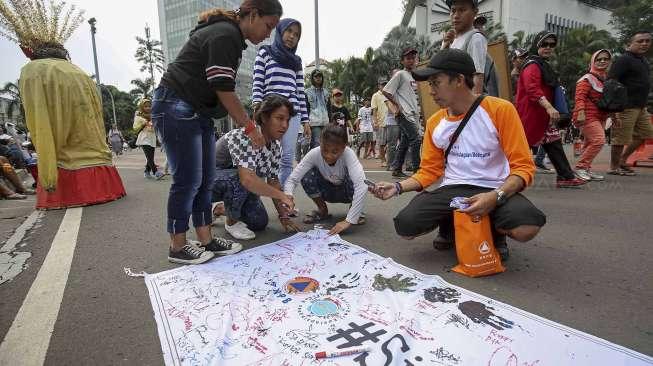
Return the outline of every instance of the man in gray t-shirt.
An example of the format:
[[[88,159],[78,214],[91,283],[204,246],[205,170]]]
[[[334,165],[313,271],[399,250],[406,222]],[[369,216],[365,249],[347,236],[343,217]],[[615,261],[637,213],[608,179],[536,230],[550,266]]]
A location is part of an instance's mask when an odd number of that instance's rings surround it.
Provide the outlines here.
[[[404,69],[395,73],[387,84],[383,90],[383,94],[387,97],[389,102],[388,107],[396,116],[396,120],[401,130],[400,140],[395,158],[393,162],[388,162],[392,167],[394,177],[404,177],[408,176],[403,172],[403,167],[407,153],[410,147],[412,165],[416,170],[420,163],[420,143],[419,136],[420,108],[417,93],[417,83],[412,76],[411,73],[415,68],[418,62],[418,51],[414,48],[410,47],[403,50],[401,61]]]

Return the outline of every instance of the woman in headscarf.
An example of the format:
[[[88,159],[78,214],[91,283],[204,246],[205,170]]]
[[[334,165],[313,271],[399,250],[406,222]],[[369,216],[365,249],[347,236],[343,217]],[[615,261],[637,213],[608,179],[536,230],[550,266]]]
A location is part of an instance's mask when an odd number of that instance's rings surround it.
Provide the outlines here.
[[[582,179],[588,181],[592,180],[597,181],[602,181],[604,177],[591,171],[591,164],[605,143],[605,126],[609,113],[599,109],[596,103],[602,97],[603,91],[603,84],[607,77],[607,71],[610,65],[612,55],[607,49],[601,49],[593,54],[590,63],[590,71],[578,80],[576,87],[575,102],[575,106],[572,120],[575,126],[580,130],[584,137],[584,141],[583,152],[576,164],[576,174]]]
[[[553,33],[543,31],[536,35],[529,50],[529,55],[524,62],[517,86],[516,106],[522,121],[529,145],[534,146],[541,145],[546,152],[557,173],[556,187],[561,188],[569,188],[584,185],[585,181],[576,177],[564,152],[559,131],[555,126],[561,115],[553,106],[555,88],[559,86],[558,75],[548,61],[553,55],[557,42],[557,36]]]
[[[144,173],[144,177],[147,179],[161,179],[164,175],[162,172],[158,171],[154,159],[157,140],[152,122],[151,113],[151,102],[148,98],[144,98],[139,101],[137,111],[134,119],[133,128],[138,134],[136,142],[136,145],[141,147],[146,158],[146,163]]]
[[[304,124],[304,136],[309,137],[311,132],[309,123],[304,86],[304,77],[301,58],[296,53],[298,43],[301,37],[301,24],[296,20],[287,18],[281,20],[276,28],[273,45],[262,46],[256,57],[253,75],[252,101],[256,105],[261,102],[264,97],[270,94],[278,94],[287,98],[293,105],[296,115],[290,120],[288,129],[281,141],[282,147],[282,157],[279,177],[282,187],[292,171],[300,125]]]

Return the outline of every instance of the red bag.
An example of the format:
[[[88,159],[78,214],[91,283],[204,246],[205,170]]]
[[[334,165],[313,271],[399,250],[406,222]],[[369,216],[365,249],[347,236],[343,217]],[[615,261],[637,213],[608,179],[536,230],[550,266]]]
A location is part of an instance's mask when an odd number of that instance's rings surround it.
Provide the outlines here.
[[[472,221],[472,217],[465,213],[454,211],[454,220],[456,251],[459,264],[452,269],[455,272],[471,277],[479,277],[504,272],[505,268],[502,264],[499,254],[495,248],[493,243],[490,217],[487,215],[482,217],[480,221],[476,222]]]

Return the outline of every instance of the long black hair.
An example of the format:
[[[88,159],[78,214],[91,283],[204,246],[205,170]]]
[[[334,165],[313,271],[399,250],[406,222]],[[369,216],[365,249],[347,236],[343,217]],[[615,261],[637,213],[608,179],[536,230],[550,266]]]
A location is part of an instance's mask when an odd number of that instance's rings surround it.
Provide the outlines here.
[[[254,120],[258,123],[256,124],[262,125],[265,119],[268,119],[272,113],[276,110],[281,107],[286,107],[291,117],[295,115],[295,112],[292,103],[288,99],[283,96],[276,94],[270,94],[263,98],[263,99],[254,115]]]

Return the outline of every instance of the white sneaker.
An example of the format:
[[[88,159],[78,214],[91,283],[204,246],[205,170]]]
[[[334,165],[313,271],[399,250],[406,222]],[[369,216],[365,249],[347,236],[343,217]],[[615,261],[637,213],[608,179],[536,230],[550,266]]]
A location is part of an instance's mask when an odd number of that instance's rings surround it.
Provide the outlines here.
[[[589,181],[593,179],[592,178],[590,175],[589,171],[584,169],[577,169],[575,172],[578,178],[579,178],[585,181]]]
[[[241,240],[250,240],[255,239],[256,236],[254,232],[248,229],[245,223],[239,221],[232,225],[228,225],[225,219],[225,229],[230,235],[236,239]]]
[[[588,171],[590,177],[592,181],[604,181],[605,177],[602,175],[595,173],[591,171]]]

